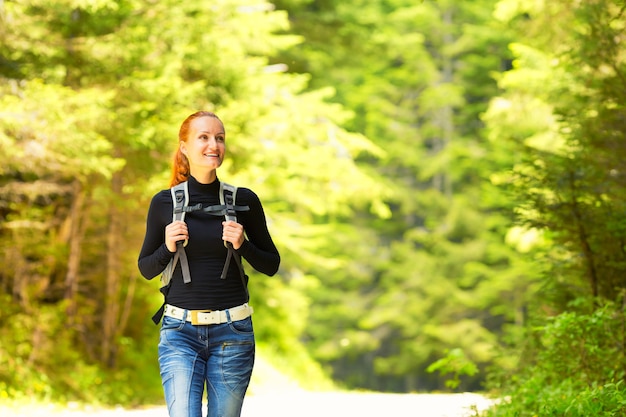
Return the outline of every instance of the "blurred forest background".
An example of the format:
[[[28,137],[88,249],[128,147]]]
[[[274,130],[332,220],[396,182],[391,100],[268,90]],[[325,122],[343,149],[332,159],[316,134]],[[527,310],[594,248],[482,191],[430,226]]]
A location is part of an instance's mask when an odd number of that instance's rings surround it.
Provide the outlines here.
[[[217,112],[228,131],[228,159],[218,173],[222,180],[256,190],[263,202],[283,263],[276,277],[250,276],[259,354],[307,388],[317,389],[331,382],[346,388],[385,391],[485,390],[512,398],[496,413],[555,415],[578,401],[606,405],[624,397],[626,274],[626,3],[622,0],[277,0],[190,0],[3,0],[0,9],[0,398],[36,397],[49,400],[133,404],[161,401],[161,388],[156,359],[157,328],[149,319],[162,301],[158,282],[140,278],[137,262],[150,197],[167,186],[170,162],[181,120],[199,108]]]

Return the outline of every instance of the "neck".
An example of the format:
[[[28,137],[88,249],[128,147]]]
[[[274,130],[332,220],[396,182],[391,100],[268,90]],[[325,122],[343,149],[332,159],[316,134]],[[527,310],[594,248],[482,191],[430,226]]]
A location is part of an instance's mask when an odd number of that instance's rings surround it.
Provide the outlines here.
[[[215,181],[217,177],[216,172],[216,170],[204,171],[196,172],[198,171],[193,170],[192,169],[190,173],[199,183],[204,184],[209,184]]]

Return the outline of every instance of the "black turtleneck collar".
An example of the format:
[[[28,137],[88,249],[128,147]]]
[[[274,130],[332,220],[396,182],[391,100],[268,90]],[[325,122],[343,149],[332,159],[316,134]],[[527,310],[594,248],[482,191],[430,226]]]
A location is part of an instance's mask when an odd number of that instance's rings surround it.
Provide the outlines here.
[[[204,184],[197,181],[194,177],[190,175],[188,179],[189,187],[190,190],[197,191],[203,193],[214,191],[219,191],[219,186],[220,182],[217,176],[214,181],[208,184]]]

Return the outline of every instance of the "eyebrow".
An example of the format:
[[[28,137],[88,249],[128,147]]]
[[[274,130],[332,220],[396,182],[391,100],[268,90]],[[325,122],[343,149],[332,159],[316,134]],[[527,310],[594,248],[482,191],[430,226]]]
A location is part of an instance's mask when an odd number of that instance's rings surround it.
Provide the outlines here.
[[[199,133],[211,134],[211,132],[207,131],[200,131]],[[225,134],[225,132],[224,131],[220,131],[215,134]]]

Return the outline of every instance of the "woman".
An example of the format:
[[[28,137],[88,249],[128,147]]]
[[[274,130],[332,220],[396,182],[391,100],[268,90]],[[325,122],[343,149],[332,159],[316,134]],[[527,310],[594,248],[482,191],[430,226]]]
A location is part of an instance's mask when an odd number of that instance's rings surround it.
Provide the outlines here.
[[[277,272],[281,259],[269,233],[261,202],[254,192],[246,188],[239,188],[236,195],[236,206],[247,206],[249,210],[237,213],[237,222],[224,220],[224,216],[216,216],[201,210],[186,213],[185,221],[172,221],[173,204],[170,190],[163,190],[153,197],[148,213],[146,235],[137,263],[144,278],[151,279],[160,274],[175,255],[178,241],[189,240],[185,249],[192,281],[184,283],[180,263],[176,265],[165,300],[165,311],[161,328],[158,352],[160,369],[168,411],[171,417],[202,417],[202,400],[205,383],[207,388],[208,417],[231,417],[240,416],[244,396],[249,383],[254,362],[255,343],[247,292],[234,261],[229,268],[225,279],[220,279],[227,255],[226,242],[256,270],[270,276]],[[171,186],[188,181],[189,206],[200,204],[203,208],[220,205],[220,184],[216,171],[222,164],[226,151],[224,125],[215,114],[203,111],[192,114],[182,123],[179,133],[179,146],[174,159]],[[198,317],[210,318],[208,325]]]

